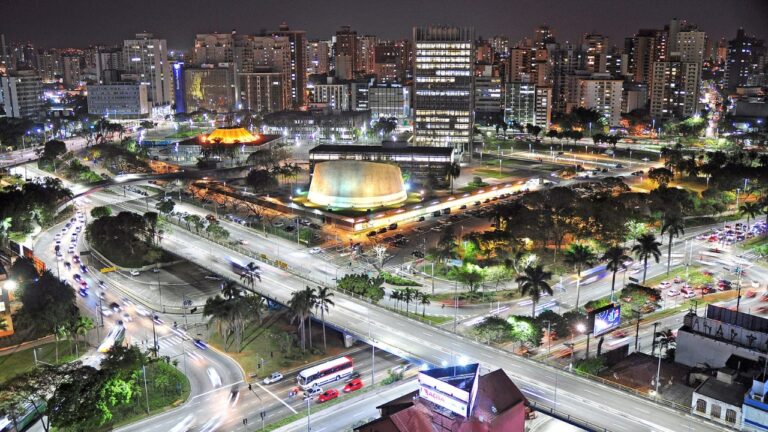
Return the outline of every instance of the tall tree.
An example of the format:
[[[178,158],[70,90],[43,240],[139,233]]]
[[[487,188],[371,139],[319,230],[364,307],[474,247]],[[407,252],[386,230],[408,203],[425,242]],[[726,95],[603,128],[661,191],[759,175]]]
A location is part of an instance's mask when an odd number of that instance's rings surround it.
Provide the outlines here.
[[[663,244],[657,240],[654,234],[648,233],[649,234],[644,234],[637,238],[637,243],[632,247],[632,251],[639,260],[643,261],[644,268],[643,273],[643,284],[645,284],[648,264],[648,259],[653,257],[658,264],[661,254],[659,247]]]
[[[669,274],[671,265],[671,250],[673,238],[678,237],[685,232],[684,229],[684,220],[681,216],[674,215],[668,215],[664,218],[661,233],[662,235],[667,233],[669,237],[668,246],[668,259],[667,274]]]
[[[626,269],[625,262],[631,259],[626,253],[626,248],[619,246],[612,246],[607,249],[601,258],[602,260],[606,261],[606,269],[612,272],[611,295],[611,302],[614,298],[616,274],[619,270]]]
[[[761,212],[761,207],[760,203],[756,202],[747,202],[739,207],[739,212],[742,216],[746,216],[747,222],[747,230],[749,230],[749,223],[751,219],[754,220]]]
[[[576,300],[574,309],[578,311],[580,297],[581,271],[586,267],[593,265],[596,260],[596,254],[589,246],[581,244],[573,243],[564,253],[565,257],[564,260],[566,264],[573,266],[577,273],[577,289]]]
[[[530,296],[532,303],[532,317],[535,318],[536,305],[540,299],[543,293],[553,295],[553,290],[547,281],[552,278],[552,273],[544,270],[540,264],[536,266],[528,266],[524,269],[523,273],[516,278],[516,282],[520,283],[521,294]]]
[[[334,296],[333,292],[328,287],[322,286],[318,286],[316,293],[316,305],[319,309],[321,314],[321,318],[323,331],[323,336],[324,352],[327,348],[326,341],[326,335],[324,314],[329,311],[329,306],[335,306],[335,304],[331,298]]]
[[[291,297],[287,304],[292,316],[292,322],[297,322],[301,344],[302,351],[306,350],[306,345],[305,322],[310,315],[312,307],[309,299],[306,290],[302,290],[293,292]]]

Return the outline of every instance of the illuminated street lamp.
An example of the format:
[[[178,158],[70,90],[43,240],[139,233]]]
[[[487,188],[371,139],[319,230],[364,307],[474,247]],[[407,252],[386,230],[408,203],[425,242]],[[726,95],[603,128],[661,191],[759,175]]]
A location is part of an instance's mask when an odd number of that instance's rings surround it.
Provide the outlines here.
[[[11,292],[15,291],[18,286],[17,282],[9,279],[4,282],[3,287],[6,291]]]

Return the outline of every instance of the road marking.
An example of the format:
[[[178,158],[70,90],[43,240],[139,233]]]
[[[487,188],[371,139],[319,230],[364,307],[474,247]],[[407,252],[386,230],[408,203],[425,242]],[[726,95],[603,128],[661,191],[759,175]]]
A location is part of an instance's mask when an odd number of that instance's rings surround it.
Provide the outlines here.
[[[253,383],[265,391],[274,398],[290,409],[295,415],[297,412],[296,410],[272,392],[257,382]]]
[[[203,393],[194,396],[190,399],[196,399],[202,396],[205,396],[212,393],[224,390],[224,389],[236,386],[244,382],[243,380],[239,380],[239,381],[233,383],[225,386],[219,387]]]

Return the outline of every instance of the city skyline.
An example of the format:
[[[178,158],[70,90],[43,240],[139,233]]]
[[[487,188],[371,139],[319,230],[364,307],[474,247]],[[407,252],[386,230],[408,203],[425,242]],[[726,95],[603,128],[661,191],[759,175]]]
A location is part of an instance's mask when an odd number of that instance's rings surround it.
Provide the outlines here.
[[[47,5],[40,0],[15,3],[4,2],[0,9],[16,19],[3,25],[2,31],[8,42],[31,42],[38,47],[83,47],[96,44],[115,44],[129,35],[146,30],[168,40],[169,49],[184,50],[190,48],[196,33],[237,31],[241,33],[256,33],[275,30],[283,21],[296,29],[306,30],[309,39],[329,38],[343,25],[350,25],[361,34],[374,34],[382,38],[409,39],[412,27],[432,23],[475,27],[477,36],[507,35],[512,42],[530,36],[536,25],[547,24],[553,28],[557,40],[575,42],[586,32],[596,31],[609,36],[612,45],[622,46],[623,39],[641,28],[660,28],[673,16],[695,23],[714,39],[734,37],[736,28],[744,27],[748,33],[764,39],[768,34],[765,23],[768,18],[768,3],[760,0],[743,0],[735,7],[719,10],[716,15],[709,12],[721,2],[684,0],[674,2],[654,1],[640,5],[627,1],[608,4],[595,0],[569,2],[524,0],[509,5],[497,0],[488,0],[480,8],[457,1],[441,2],[439,8],[432,2],[408,3],[398,0],[391,3],[386,14],[371,14],[370,7],[356,7],[351,1],[325,6],[300,0],[290,7],[270,1],[259,4],[244,4],[231,0],[218,1],[214,7],[184,8],[179,1],[168,1],[160,4],[139,0],[120,13],[115,13],[114,4],[91,4],[85,0],[75,0],[55,14],[39,14]],[[52,30],[41,34],[40,27]],[[174,24],[169,29],[169,19]]]

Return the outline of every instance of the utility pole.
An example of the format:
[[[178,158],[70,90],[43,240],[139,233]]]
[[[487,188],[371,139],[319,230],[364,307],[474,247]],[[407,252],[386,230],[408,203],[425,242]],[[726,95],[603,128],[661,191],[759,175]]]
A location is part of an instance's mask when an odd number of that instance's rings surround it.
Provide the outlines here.
[[[653,325],[653,333],[652,338],[653,336],[652,343],[652,349],[651,356],[653,357],[655,353],[656,339],[656,331],[659,323],[657,322],[656,321]]]
[[[640,322],[641,314],[638,310],[632,309],[633,314],[635,315],[636,321],[636,327],[635,348],[635,352],[638,352],[639,340]]]

